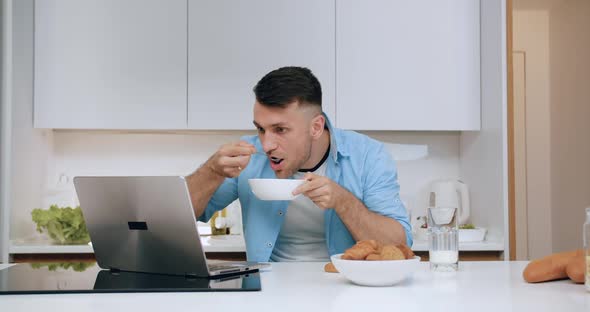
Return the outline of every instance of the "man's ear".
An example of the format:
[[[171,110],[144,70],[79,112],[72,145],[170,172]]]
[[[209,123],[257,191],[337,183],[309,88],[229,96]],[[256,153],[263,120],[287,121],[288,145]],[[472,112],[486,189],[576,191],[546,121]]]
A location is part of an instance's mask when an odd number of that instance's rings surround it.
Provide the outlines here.
[[[322,134],[323,133],[326,121],[324,115],[320,114],[312,119],[310,133],[313,139],[319,139]]]

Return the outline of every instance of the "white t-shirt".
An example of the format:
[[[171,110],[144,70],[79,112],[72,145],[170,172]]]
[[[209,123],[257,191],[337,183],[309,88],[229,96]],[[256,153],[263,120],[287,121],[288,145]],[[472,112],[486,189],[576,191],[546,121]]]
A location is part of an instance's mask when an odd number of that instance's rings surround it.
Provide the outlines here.
[[[271,255],[271,261],[329,261],[329,256],[326,244],[325,234],[324,209],[320,208],[307,197],[302,194],[290,202],[285,215],[285,219]],[[317,169],[313,173],[318,175],[325,176],[326,166],[326,161]],[[295,179],[302,179],[305,174],[304,172],[299,172],[293,175]]]

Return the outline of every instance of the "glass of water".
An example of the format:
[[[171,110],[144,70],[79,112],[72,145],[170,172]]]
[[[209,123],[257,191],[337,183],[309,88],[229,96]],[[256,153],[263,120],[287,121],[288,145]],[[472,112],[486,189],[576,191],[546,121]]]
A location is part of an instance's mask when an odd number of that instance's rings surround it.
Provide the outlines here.
[[[456,271],[458,268],[458,236],[457,207],[429,207],[427,221],[428,228],[430,269],[434,271]]]

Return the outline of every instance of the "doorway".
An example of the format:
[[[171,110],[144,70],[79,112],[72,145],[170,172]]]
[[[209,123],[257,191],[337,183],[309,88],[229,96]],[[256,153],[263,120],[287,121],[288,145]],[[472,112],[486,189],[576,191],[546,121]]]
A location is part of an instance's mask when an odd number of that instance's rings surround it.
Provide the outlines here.
[[[513,199],[511,203],[514,210],[511,215],[514,225],[511,231],[511,243],[514,247],[513,259],[524,260],[539,258],[551,253],[582,248],[582,227],[585,217],[584,208],[590,206],[590,117],[590,91],[586,84],[590,79],[590,60],[585,56],[590,55],[590,37],[585,30],[590,29],[590,0],[509,0],[509,36],[512,46],[509,51],[512,95],[511,100],[512,115]]]

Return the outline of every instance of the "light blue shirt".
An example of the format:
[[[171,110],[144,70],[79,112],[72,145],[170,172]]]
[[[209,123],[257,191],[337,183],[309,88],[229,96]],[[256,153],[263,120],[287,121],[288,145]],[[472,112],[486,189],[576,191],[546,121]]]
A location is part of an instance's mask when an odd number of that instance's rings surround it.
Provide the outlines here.
[[[371,211],[398,221],[404,228],[408,246],[413,246],[408,214],[399,197],[399,187],[395,162],[382,143],[360,133],[333,128],[326,116],[327,125],[331,138],[330,153],[327,162],[326,176],[350,192],[357,198]],[[248,261],[264,262],[269,260],[284,219],[289,201],[260,201],[252,192],[248,182],[249,178],[277,178],[270,166],[268,157],[253,154],[248,165],[237,178],[226,178],[213,195],[203,215],[199,217],[200,221],[207,222],[215,212],[224,208],[238,198],[242,208],[243,227]],[[354,239],[334,209],[325,209],[324,219],[327,248],[330,255],[341,253],[355,244]],[[254,145],[259,150],[263,150],[258,136],[246,136],[241,139]]]

